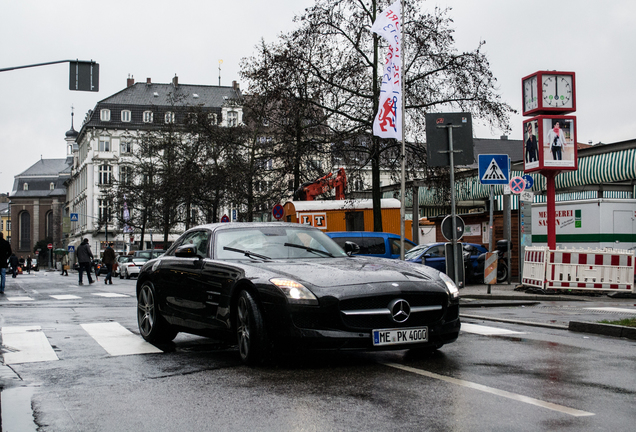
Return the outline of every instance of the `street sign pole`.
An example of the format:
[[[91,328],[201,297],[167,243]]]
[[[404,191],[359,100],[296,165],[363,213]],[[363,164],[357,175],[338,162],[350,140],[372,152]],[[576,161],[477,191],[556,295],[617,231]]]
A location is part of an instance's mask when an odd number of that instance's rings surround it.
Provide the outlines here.
[[[488,249],[491,254],[493,251],[493,236],[494,232],[493,228],[494,210],[493,212],[494,202],[494,185],[490,185],[490,194],[489,217],[489,226],[488,230],[489,234],[489,247]],[[487,294],[491,294],[491,284],[487,284]]]

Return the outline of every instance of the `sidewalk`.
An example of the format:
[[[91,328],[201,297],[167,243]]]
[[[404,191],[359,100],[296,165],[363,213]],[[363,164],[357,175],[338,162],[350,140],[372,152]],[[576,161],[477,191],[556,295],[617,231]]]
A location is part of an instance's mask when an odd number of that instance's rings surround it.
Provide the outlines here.
[[[510,284],[498,284],[490,285],[490,294],[488,294],[489,286],[485,284],[473,284],[459,290],[460,299],[482,300],[493,301],[604,301],[609,301],[621,303],[633,303],[636,299],[636,295],[622,292],[617,292],[582,290],[558,290],[553,293],[549,291],[542,293],[537,289],[514,290],[519,284],[517,281]]]

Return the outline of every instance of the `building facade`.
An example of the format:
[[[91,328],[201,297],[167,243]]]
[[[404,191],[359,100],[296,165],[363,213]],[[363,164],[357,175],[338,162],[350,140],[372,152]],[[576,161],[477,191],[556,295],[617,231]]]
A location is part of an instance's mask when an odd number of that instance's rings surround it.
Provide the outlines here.
[[[136,249],[165,248],[163,234],[147,229],[142,242],[139,232],[129,231],[115,222],[110,213],[108,192],[116,181],[130,175],[135,168],[134,149],[139,144],[140,136],[145,133],[160,130],[170,123],[181,124],[184,120],[182,116],[187,115],[186,107],[196,107],[208,113],[210,123],[222,126],[234,126],[243,123],[242,108],[238,102],[242,96],[238,85],[234,82],[232,86],[215,86],[180,84],[176,75],[170,84],[153,83],[149,77],[145,82],[135,83],[134,78],[128,78],[126,88],[98,102],[93,110],[88,112],[79,132],[68,145],[72,156],[71,175],[67,182],[66,215],[77,215],[77,221],[72,220],[68,239],[69,245],[78,245],[83,238],[88,238],[94,253],[104,249],[106,241],[115,243],[115,248],[122,253]],[[169,242],[174,241],[183,230],[175,230],[169,237]]]

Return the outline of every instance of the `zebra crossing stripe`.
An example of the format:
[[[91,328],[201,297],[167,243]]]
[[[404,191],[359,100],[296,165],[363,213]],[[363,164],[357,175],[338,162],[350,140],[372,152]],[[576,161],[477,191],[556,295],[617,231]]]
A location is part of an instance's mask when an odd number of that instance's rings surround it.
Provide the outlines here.
[[[51,297],[58,300],[66,300],[81,299],[81,297],[73,295],[50,295],[50,297]]]
[[[110,298],[121,297],[130,297],[127,295],[115,293],[93,293],[93,295],[98,296]]]
[[[155,353],[160,353],[164,352],[145,341],[138,335],[134,334],[116,322],[109,322],[105,323],[99,323],[81,324],[81,327],[112,356]]]
[[[464,332],[488,336],[501,335],[526,334],[526,333],[515,331],[499,328],[479,325],[467,323],[461,323],[461,331]]]
[[[59,360],[42,329],[40,326],[17,326],[13,327],[2,327],[1,331],[2,337],[3,345],[8,351],[3,354],[4,364],[16,364]]]

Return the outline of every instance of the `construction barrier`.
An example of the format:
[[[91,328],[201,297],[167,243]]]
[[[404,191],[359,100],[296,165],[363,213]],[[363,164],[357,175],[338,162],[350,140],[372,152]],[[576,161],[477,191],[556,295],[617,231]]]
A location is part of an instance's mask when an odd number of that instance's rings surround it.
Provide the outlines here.
[[[549,249],[546,247],[525,247],[524,260],[521,284],[534,287],[538,287],[543,289],[546,281],[545,274],[546,276],[546,269],[549,253]]]
[[[634,251],[620,250],[564,249],[550,250],[544,247],[527,247],[525,251],[522,284],[535,287],[551,289],[601,290],[633,292],[634,288],[635,257]]]
[[[546,271],[546,288],[565,288],[581,290],[618,290],[633,291],[634,279],[634,252],[625,250],[594,250],[559,249],[551,251]]]
[[[499,254],[496,252],[487,252],[484,265],[484,284],[497,284],[497,272],[498,258]]]

